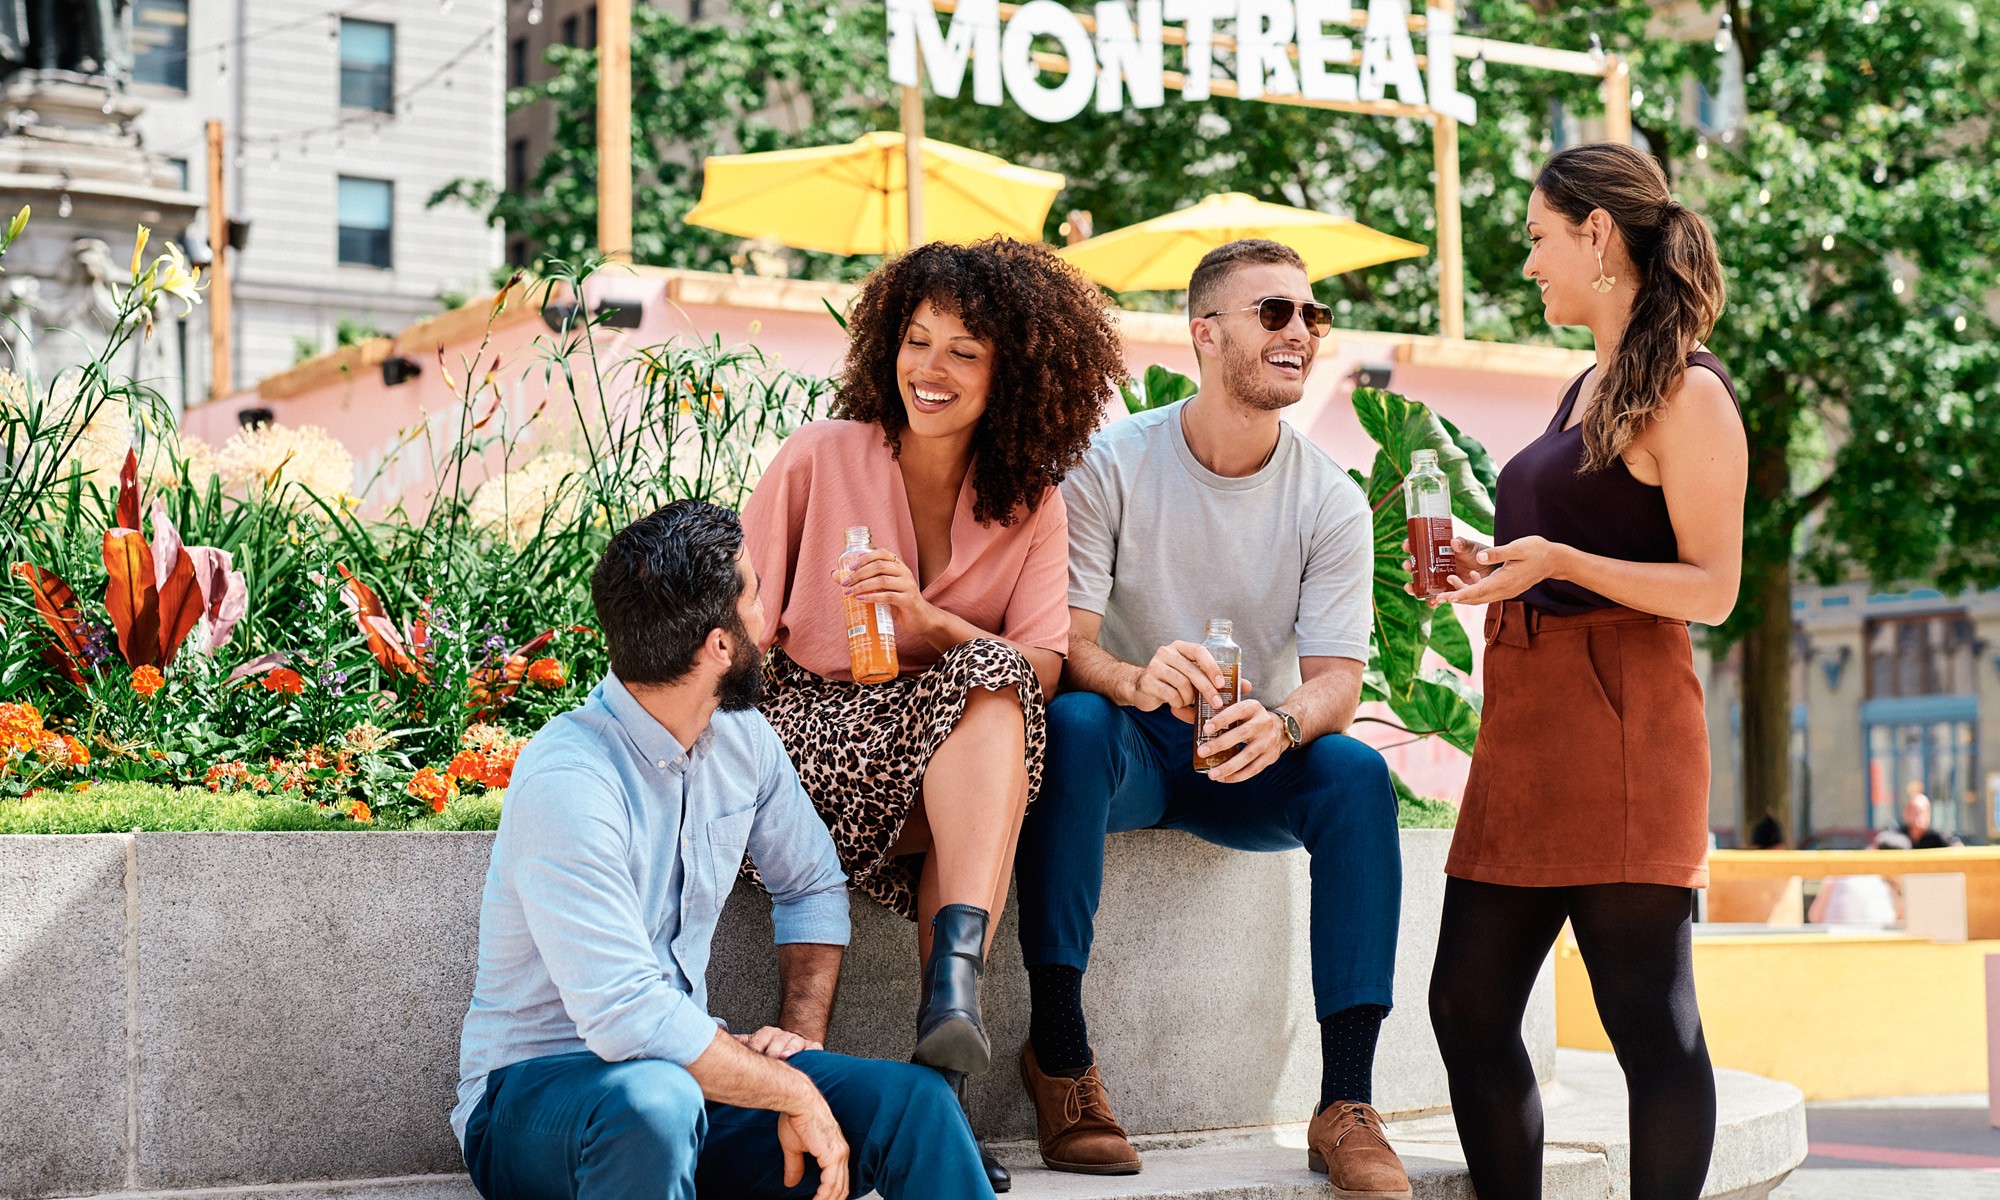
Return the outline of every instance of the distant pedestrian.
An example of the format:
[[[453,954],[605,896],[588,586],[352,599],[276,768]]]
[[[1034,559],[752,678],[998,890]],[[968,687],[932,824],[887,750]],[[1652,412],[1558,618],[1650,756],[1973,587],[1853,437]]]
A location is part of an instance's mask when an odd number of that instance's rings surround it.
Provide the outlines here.
[[[1786,845],[1783,827],[1773,815],[1767,813],[1752,829],[1748,845],[1750,849],[1762,850],[1783,849]]]
[[[1958,837],[1942,833],[1932,826],[1932,805],[1929,797],[1920,790],[1912,790],[1902,809],[1902,823],[1898,831],[1909,839],[1911,848],[1920,850],[1956,847],[1964,845]]]

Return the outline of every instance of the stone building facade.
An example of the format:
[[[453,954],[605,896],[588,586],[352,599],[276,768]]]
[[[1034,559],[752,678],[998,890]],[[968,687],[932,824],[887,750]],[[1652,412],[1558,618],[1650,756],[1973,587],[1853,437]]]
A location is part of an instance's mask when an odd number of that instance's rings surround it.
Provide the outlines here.
[[[1874,830],[1896,826],[1903,798],[1914,787],[1932,798],[1934,825],[1973,844],[2000,840],[1995,806],[2000,806],[2000,591],[1951,596],[1927,587],[1892,593],[1856,583],[1834,588],[1799,587],[1794,602],[1792,794],[1792,843],[1838,847],[1863,845]],[[1710,824],[1726,844],[1735,841],[1741,795],[1738,655],[1733,652],[1708,662],[1704,677],[1714,758]]]
[[[233,256],[233,378],[239,387],[287,367],[304,351],[331,349],[341,325],[390,333],[441,308],[442,301],[486,289],[502,260],[501,236],[461,205],[426,206],[431,193],[456,176],[500,179],[503,167],[502,94],[507,0],[356,0],[337,8],[279,0],[131,0],[133,64],[125,95],[142,106],[135,121],[148,151],[165,156],[189,191],[201,197],[206,187],[205,122],[219,118],[225,129],[225,184],[231,216],[248,225],[244,247]],[[205,310],[197,310],[184,383],[166,388],[198,402],[210,382]],[[205,209],[187,233],[197,261],[207,258]]]

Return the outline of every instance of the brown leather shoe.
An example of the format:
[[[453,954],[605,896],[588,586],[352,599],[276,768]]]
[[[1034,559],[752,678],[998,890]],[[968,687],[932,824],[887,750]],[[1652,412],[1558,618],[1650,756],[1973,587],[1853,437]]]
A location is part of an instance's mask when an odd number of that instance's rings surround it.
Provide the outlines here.
[[[1101,1078],[1094,1064],[1079,1078],[1044,1075],[1029,1045],[1024,1045],[1021,1056],[1022,1077],[1037,1114],[1038,1141],[1043,1163],[1052,1170],[1095,1175],[1126,1175],[1140,1173],[1142,1162],[1112,1112]]]
[[[1405,1168],[1387,1140],[1379,1114],[1368,1104],[1342,1101],[1330,1105],[1312,1119],[1308,1129],[1308,1166],[1312,1171],[1329,1175],[1333,1196],[1341,1200],[1410,1200],[1413,1193]]]

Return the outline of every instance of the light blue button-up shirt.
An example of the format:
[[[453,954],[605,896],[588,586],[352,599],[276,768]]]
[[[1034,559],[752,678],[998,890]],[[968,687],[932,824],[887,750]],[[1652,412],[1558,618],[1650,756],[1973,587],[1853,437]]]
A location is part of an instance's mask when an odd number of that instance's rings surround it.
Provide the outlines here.
[[[547,724],[523,751],[513,773],[483,890],[477,976],[461,1039],[461,1081],[451,1122],[462,1144],[467,1120],[483,1096],[487,1073],[518,1061],[587,1049],[608,1062],[650,1057],[687,1065],[711,1044],[719,1024],[706,1013],[706,972],[714,930],[747,850],[772,893],[775,942],[847,945],[850,934],[848,895],[835,848],[773,729],[757,712],[718,712],[690,750],[685,748],[610,674],[581,706]]]

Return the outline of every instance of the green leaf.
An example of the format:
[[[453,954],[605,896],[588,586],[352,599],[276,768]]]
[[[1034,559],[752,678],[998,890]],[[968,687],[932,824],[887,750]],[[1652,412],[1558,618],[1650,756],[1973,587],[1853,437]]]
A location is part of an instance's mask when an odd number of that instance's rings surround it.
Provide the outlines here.
[[[1469,673],[1473,670],[1473,649],[1464,627],[1452,612],[1441,607],[1433,613],[1429,642],[1430,648],[1459,670]]]
[[[1475,439],[1464,433],[1450,420],[1440,416],[1439,419],[1451,437],[1453,444],[1466,453],[1469,464],[1475,476],[1490,495],[1496,495],[1499,467],[1485,447]]]
[[[1194,379],[1159,364],[1155,364],[1148,367],[1141,376],[1128,384],[1122,384],[1120,389],[1129,413],[1136,413],[1166,406],[1192,396],[1198,391],[1198,384]]]
[[[1356,388],[1352,404],[1361,425],[1379,446],[1366,491],[1378,514],[1394,508],[1393,516],[1400,526],[1403,515],[1396,503],[1413,454],[1420,449],[1436,450],[1440,469],[1450,482],[1453,515],[1482,533],[1492,534],[1494,516],[1491,494],[1473,467],[1469,453],[1459,445],[1440,418],[1427,407],[1395,393],[1373,388]]]
[[[1466,754],[1471,754],[1478,733],[1480,698],[1461,677],[1447,672],[1436,671],[1412,681],[1409,690],[1390,699],[1390,708],[1412,733],[1437,735]]]

